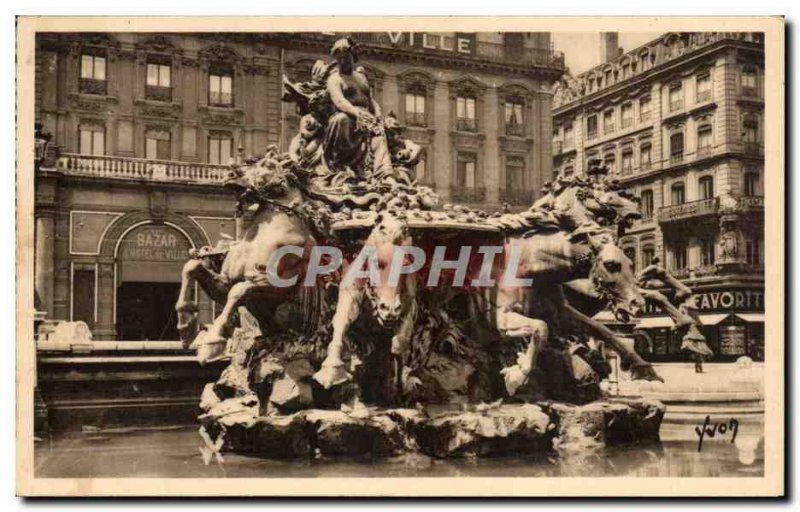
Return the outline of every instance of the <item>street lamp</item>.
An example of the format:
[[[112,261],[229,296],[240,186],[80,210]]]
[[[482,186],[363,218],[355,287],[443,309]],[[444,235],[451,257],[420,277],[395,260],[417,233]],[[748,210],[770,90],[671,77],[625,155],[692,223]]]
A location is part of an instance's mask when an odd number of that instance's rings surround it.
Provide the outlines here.
[[[47,155],[47,150],[52,136],[51,134],[42,132],[42,123],[35,123],[35,150],[34,157],[35,169],[38,170],[45,159]]]

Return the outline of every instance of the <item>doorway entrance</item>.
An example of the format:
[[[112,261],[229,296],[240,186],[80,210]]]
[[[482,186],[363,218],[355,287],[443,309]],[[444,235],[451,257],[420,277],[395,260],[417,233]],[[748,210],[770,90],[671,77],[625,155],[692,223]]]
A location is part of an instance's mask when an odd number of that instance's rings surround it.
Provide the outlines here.
[[[181,232],[170,225],[162,224],[145,224],[131,230],[120,242],[117,255],[116,323],[117,339],[124,340],[174,341],[179,339],[177,331],[177,318],[174,309],[179,295],[182,268],[189,255],[189,250],[192,246],[188,238]]]
[[[178,340],[176,315],[174,309],[180,290],[180,283],[150,282],[125,282],[118,288],[117,301],[117,335],[119,340],[147,340],[151,341],[172,340]]]

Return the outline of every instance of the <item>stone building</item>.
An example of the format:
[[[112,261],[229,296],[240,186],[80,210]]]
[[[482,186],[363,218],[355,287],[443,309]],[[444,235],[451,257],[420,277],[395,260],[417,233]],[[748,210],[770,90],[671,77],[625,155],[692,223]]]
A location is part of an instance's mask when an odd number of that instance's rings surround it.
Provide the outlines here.
[[[706,336],[718,360],[731,360],[745,354],[757,359],[763,358],[764,264],[764,39],[761,33],[669,33],[630,51],[609,48],[617,44],[616,34],[603,33],[601,47],[610,60],[573,78],[566,76],[555,90],[553,116],[554,176],[586,173],[589,161],[602,161],[625,187],[640,197],[644,217],[620,242],[637,268],[643,268],[657,255],[672,272],[695,290]],[[672,321],[653,310],[638,325],[637,349],[653,360],[679,360],[681,340],[668,329]]]
[[[328,60],[327,49],[339,34],[250,34],[46,33],[36,36],[36,120],[51,137],[36,176],[36,237],[35,258],[36,308],[56,320],[86,320],[96,339],[176,340],[173,308],[187,251],[237,234],[233,199],[217,185],[231,158],[261,154],[270,143],[285,149],[299,122],[293,105],[280,102],[283,73],[296,80],[307,76],[316,58]],[[363,61],[379,103],[408,126],[408,136],[426,147],[427,156],[416,169],[420,180],[435,187],[445,201],[467,202],[494,209],[504,202],[528,206],[551,172],[551,85],[563,71],[563,58],[551,51],[548,33],[482,33],[478,34],[366,33],[351,35],[362,44]],[[210,322],[215,311],[211,301],[198,291],[201,322]]]

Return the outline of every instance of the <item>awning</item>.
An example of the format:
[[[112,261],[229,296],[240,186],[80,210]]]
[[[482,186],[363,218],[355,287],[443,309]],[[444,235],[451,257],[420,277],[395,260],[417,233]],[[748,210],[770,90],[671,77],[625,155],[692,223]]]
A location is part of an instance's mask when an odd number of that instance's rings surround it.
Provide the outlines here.
[[[736,316],[745,321],[750,322],[764,322],[764,313],[736,313]]]
[[[715,325],[719,323],[728,318],[729,314],[727,313],[720,313],[718,314],[703,314],[699,315],[701,321],[704,326],[708,326]]]
[[[674,324],[673,320],[667,316],[660,316],[656,317],[645,317],[641,318],[640,322],[635,326],[635,329],[662,328],[668,328],[673,326]]]

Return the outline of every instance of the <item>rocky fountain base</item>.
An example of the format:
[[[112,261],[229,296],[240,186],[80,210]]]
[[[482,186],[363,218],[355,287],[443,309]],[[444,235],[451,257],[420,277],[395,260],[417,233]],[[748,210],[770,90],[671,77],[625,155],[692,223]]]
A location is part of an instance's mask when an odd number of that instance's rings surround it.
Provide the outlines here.
[[[416,452],[437,458],[473,456],[479,457],[594,449],[615,445],[657,442],[665,408],[660,402],[638,398],[606,398],[585,405],[545,402],[518,404],[484,404],[464,406],[460,409],[447,407],[346,410],[308,409],[285,415],[258,415],[257,398],[245,396],[223,400],[207,406],[207,412],[201,416],[201,434],[207,445],[205,453],[228,451],[271,458],[324,457],[387,457]]]

